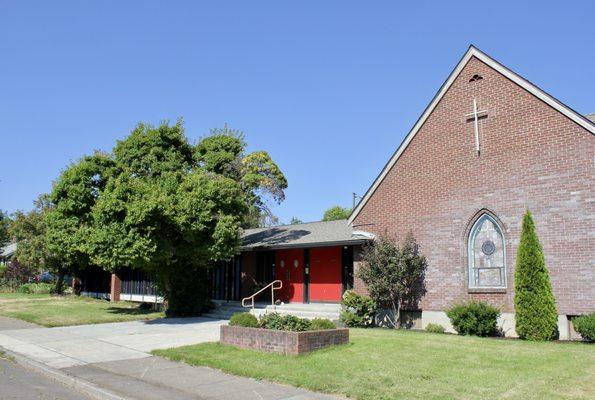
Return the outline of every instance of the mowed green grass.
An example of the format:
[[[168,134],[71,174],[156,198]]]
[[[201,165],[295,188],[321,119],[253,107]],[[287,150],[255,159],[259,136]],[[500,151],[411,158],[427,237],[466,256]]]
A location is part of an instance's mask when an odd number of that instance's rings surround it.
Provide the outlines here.
[[[165,350],[154,351],[154,354],[195,365],[209,366],[234,374],[272,381],[324,392],[362,399],[595,399],[595,346],[582,343],[543,343],[435,334],[420,332],[377,329],[351,329],[350,344],[326,349],[299,356],[287,356],[240,349],[215,343],[208,343]]]
[[[108,301],[75,296],[57,296],[34,294],[0,293],[0,315],[20,319],[48,327],[116,322],[135,320],[142,320],[159,318],[164,316],[163,312],[148,311],[139,309],[138,303],[120,302],[112,303]]]

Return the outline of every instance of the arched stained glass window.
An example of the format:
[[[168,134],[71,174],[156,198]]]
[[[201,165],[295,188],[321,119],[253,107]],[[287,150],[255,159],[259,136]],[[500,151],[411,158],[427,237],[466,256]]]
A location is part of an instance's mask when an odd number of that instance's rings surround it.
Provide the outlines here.
[[[475,223],[470,231],[468,243],[469,275],[469,288],[506,288],[506,276],[505,245],[502,231],[496,220],[486,213],[481,216]]]

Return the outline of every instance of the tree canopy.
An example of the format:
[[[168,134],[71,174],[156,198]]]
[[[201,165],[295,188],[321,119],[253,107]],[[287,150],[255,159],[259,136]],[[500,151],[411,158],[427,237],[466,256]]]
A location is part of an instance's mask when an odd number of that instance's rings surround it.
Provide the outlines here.
[[[211,135],[201,139],[197,144],[195,150],[196,160],[205,170],[231,178],[239,183],[245,196],[248,210],[242,221],[242,226],[246,228],[275,225],[278,221],[270,209],[270,203],[278,204],[284,200],[287,181],[283,173],[267,152],[263,151],[257,151],[246,154],[246,145],[243,132],[231,129],[226,124],[224,128],[211,130]]]
[[[50,201],[49,195],[43,194],[34,202],[35,206],[34,209],[26,213],[21,211],[16,211],[10,230],[10,235],[19,243],[14,256],[18,263],[32,273],[46,271],[56,274],[60,277],[56,282],[55,293],[62,293],[62,285],[65,272],[59,260],[48,246],[46,217],[48,213],[53,207]]]
[[[48,195],[42,195],[34,202],[35,208],[28,212],[18,211],[14,213],[14,219],[10,229],[11,236],[18,242],[18,246],[15,255],[18,262],[39,271],[45,268],[50,269],[55,260],[52,256],[47,247],[45,238],[46,234],[46,227],[44,219],[46,213],[50,206]]]
[[[258,214],[265,212],[267,195],[274,201],[282,201],[287,183],[282,173],[266,152],[245,153],[246,145],[241,134],[228,128],[213,131],[194,146],[187,140],[182,122],[171,125],[165,122],[157,126],[139,124],[128,137],[118,142],[110,154],[97,153],[69,166],[54,184],[51,197],[54,206],[46,218],[51,249],[68,268],[78,268],[94,264],[112,272],[122,268],[141,268],[154,276],[168,301],[170,315],[191,315],[200,312],[206,301],[206,271],[213,263],[232,258],[239,244],[240,228],[249,224],[251,213]]]
[[[5,245],[9,242],[10,238],[9,231],[10,221],[11,221],[7,214],[1,210],[0,211],[0,247],[4,246]]]
[[[96,153],[90,156],[86,156],[66,168],[55,182],[49,197],[52,206],[46,208],[44,218],[47,230],[46,237],[46,244],[49,251],[60,263],[62,273],[73,272],[91,265],[88,244],[93,231],[94,223],[92,212],[109,178],[115,172],[115,164],[109,155],[102,153]]]
[[[332,221],[336,220],[347,219],[351,213],[351,208],[345,208],[337,205],[330,208],[325,211],[323,215],[323,221]]]
[[[415,306],[417,301],[425,294],[425,284],[424,280],[427,263],[425,257],[420,254],[418,246],[412,234],[409,233],[400,247],[395,240],[385,235],[381,235],[375,242],[365,247],[362,258],[365,262],[359,270],[358,275],[367,286],[370,296],[379,308],[388,307],[392,312],[392,319],[388,322],[396,328],[400,327],[401,310],[404,304]]]

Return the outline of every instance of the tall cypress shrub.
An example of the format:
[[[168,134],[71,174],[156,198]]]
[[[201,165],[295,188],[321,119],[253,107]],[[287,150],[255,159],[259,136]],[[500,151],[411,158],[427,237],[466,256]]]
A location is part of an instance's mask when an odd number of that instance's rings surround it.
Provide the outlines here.
[[[517,252],[515,276],[515,295],[516,329],[517,333],[522,339],[533,340],[549,340],[555,338],[557,331],[557,311],[548,272],[546,267],[542,248],[537,235],[534,222],[531,214],[528,209],[524,216],[519,247]]]

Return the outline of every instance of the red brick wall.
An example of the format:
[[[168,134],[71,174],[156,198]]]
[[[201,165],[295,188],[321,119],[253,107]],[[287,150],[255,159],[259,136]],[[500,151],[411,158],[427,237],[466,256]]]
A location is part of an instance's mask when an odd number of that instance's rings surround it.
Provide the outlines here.
[[[111,275],[110,288],[110,301],[120,301],[121,289],[121,280],[116,273],[112,273]]]
[[[349,341],[349,330],[344,328],[327,330],[298,332],[285,331],[268,329],[222,325],[220,328],[220,342],[224,344],[237,346],[243,348],[287,354],[298,354],[312,351],[333,345],[347,344]]]
[[[354,221],[354,226],[379,234],[386,232],[400,239],[411,229],[429,263],[426,280],[427,292],[421,305],[424,310],[443,310],[457,300],[473,298],[488,300],[506,312],[513,311],[514,265],[522,218],[526,206],[532,211],[543,248],[560,314],[578,314],[595,311],[595,136],[480,61],[472,58]],[[470,293],[467,287],[467,260],[466,235],[478,212],[483,209],[489,210],[502,222],[505,238],[508,288],[504,293]],[[464,115],[470,113],[475,95],[480,110],[488,109],[488,118],[480,121],[481,157],[475,151],[473,123],[466,121]],[[468,82],[475,73],[485,78],[476,82]]]

